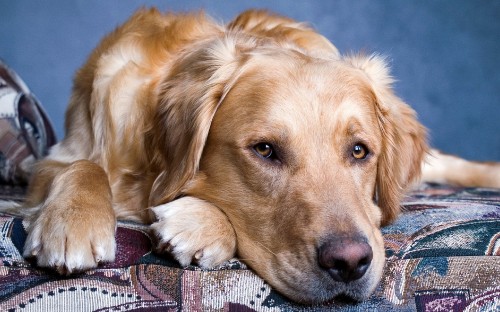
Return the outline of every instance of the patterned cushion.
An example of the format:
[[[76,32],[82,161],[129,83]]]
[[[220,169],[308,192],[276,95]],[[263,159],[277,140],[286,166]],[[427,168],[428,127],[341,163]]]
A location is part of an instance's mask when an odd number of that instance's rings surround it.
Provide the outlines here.
[[[33,162],[47,154],[49,147],[55,144],[56,140],[53,128],[47,116],[39,102],[19,76],[4,63],[0,59],[0,183],[15,184],[25,184],[28,180]]]
[[[34,267],[33,263],[22,258],[21,251],[26,235],[23,220],[5,215],[0,217],[1,240],[0,247],[0,310],[9,311],[235,311],[329,311],[335,308],[335,311],[500,311],[500,190],[464,188],[454,188],[438,185],[424,185],[421,189],[411,193],[404,205],[405,211],[395,224],[383,229],[386,243],[387,262],[383,278],[374,295],[366,302],[356,303],[341,299],[319,306],[305,306],[294,304],[279,294],[235,258],[214,270],[202,270],[194,265],[183,269],[174,261],[152,251],[152,239],[146,227],[137,224],[120,222],[117,233],[118,250],[115,262],[79,275],[64,277]]]

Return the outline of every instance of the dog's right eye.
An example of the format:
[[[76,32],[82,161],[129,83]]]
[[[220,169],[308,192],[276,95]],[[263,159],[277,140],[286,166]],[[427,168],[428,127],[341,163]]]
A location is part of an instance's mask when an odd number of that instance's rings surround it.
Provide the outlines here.
[[[265,159],[275,159],[276,157],[275,152],[272,145],[266,142],[262,142],[253,146],[253,148],[257,154],[261,157]]]

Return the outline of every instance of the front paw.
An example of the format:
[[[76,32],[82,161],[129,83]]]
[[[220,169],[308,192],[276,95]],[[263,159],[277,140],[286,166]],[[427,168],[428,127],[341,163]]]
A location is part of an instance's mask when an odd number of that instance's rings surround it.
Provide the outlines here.
[[[31,223],[28,229],[28,234],[24,249],[24,257],[36,257],[37,266],[54,269],[59,273],[64,275],[96,268],[100,262],[114,262],[116,249],[115,236],[116,223],[114,215],[102,218],[99,214],[95,216],[80,214],[70,209],[51,209],[51,207],[42,207],[39,214]]]
[[[207,268],[216,266],[234,257],[236,246],[236,237],[232,226],[224,213],[218,208],[212,204],[203,200],[193,197],[184,197],[172,202],[152,208],[158,220],[152,227],[159,239],[158,250],[170,252],[178,262],[183,266],[195,263],[202,267]]]

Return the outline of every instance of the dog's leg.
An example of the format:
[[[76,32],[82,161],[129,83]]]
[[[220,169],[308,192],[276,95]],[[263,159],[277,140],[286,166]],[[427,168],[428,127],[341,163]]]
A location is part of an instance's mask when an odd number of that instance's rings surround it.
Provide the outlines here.
[[[224,213],[218,208],[209,202],[193,197],[187,196],[163,205],[152,208],[158,220],[152,227],[159,239],[159,250],[165,250],[172,254],[175,258],[182,266],[186,266],[193,262],[205,268],[213,267],[235,256],[236,242],[236,237],[232,226]]]
[[[60,274],[67,274],[96,267],[99,262],[113,261],[115,256],[115,242],[116,218],[112,207],[111,192],[107,176],[101,167],[87,160],[81,160],[68,164],[48,160],[42,162],[35,171],[27,204],[36,205],[29,219],[28,235],[24,247],[24,257],[36,257],[38,266],[56,269]]]
[[[425,160],[422,166],[422,181],[426,182],[443,183],[460,186],[481,187],[487,187],[500,188],[500,163],[478,162],[468,161],[455,156],[444,154],[436,150],[432,150]]]

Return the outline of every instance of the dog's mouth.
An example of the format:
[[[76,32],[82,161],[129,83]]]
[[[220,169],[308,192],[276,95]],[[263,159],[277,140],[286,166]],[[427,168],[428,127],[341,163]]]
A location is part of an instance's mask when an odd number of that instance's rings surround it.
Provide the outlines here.
[[[289,236],[287,242],[283,242],[286,238],[274,245],[265,245],[255,239],[244,239],[240,235],[238,254],[240,258],[279,293],[295,302],[302,304],[321,304],[334,300],[357,302],[368,299],[375,290],[381,278],[384,266],[385,258],[382,235],[377,229],[368,234],[355,230],[352,234],[345,232],[330,233],[326,235],[309,235]],[[314,239],[309,237],[320,237]]]
[[[267,268],[265,272],[257,271],[263,278],[281,294],[300,304],[323,304],[331,302],[354,303],[366,300],[374,291],[380,279],[381,271],[381,267],[379,263],[371,263],[364,274],[358,278],[347,280],[337,280],[325,269],[315,262],[309,262],[309,265],[296,265],[288,263],[275,263]]]
[[[352,304],[361,302],[369,298],[374,291],[378,283],[378,280],[372,276],[367,276],[364,278],[349,283],[337,282],[333,283],[326,291],[320,291],[317,293],[312,294],[313,298],[309,303],[313,302],[324,303],[332,302],[339,303],[350,303]]]
[[[323,304],[340,303],[353,304],[361,302],[369,298],[378,282],[379,281],[373,282],[368,278],[354,282],[347,283],[326,281],[323,277],[318,280],[312,282],[302,282],[298,278],[296,287],[282,287],[270,282],[281,294],[300,304],[304,304],[308,305],[313,304]]]

